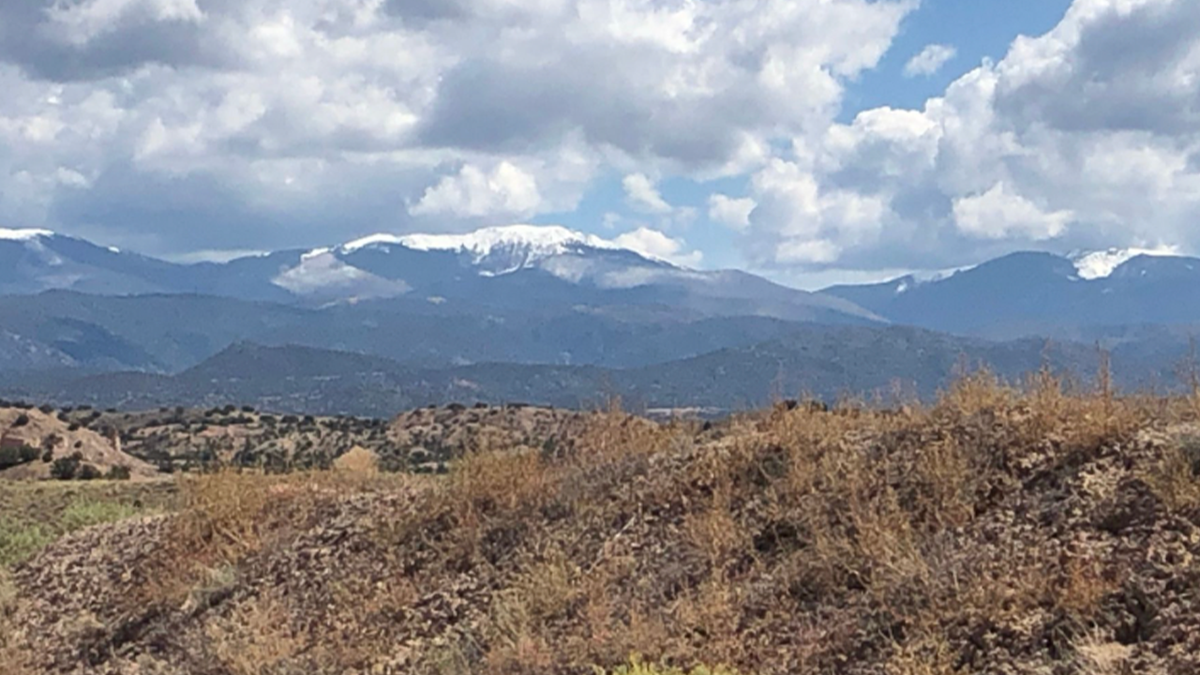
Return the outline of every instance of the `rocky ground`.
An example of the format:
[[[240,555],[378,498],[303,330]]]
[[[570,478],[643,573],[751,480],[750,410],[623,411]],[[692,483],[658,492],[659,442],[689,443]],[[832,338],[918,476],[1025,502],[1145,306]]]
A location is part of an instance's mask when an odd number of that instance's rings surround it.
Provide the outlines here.
[[[657,663],[726,664],[744,673],[949,674],[1179,674],[1200,672],[1200,450],[1194,402],[1064,396],[1046,380],[1021,393],[973,377],[928,409],[870,410],[787,405],[717,425],[654,425],[615,413],[595,416],[575,429],[568,449],[481,447],[455,463],[448,476],[398,476],[344,471],[285,476],[220,474],[183,480],[179,513],[123,521],[70,534],[12,570],[0,603],[0,661],[16,673],[586,673],[614,667],[636,652]]]

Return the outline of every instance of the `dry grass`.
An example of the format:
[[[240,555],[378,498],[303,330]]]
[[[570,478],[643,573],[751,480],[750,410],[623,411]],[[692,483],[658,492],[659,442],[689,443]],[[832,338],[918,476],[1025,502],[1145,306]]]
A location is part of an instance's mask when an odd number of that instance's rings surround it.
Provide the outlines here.
[[[1091,632],[1078,641],[1075,647],[1076,652],[1075,663],[1077,670],[1083,675],[1155,675],[1166,675],[1162,670],[1136,670],[1133,661],[1134,648],[1128,645],[1124,645],[1098,632]]]
[[[1175,512],[1180,512],[1200,509],[1200,448],[1200,439],[1190,436],[1178,440],[1164,452],[1159,462],[1147,468],[1143,473],[1144,479],[1169,509]]]
[[[684,670],[676,667],[662,666],[646,662],[636,654],[630,658],[629,662],[610,671],[596,668],[596,675],[738,675],[736,671],[721,667],[714,669],[703,666],[698,666],[691,670]]]
[[[1139,432],[1172,414],[1185,419],[1189,405],[1115,396],[1102,376],[1097,391],[1080,393],[1045,370],[1014,386],[981,372],[965,376],[931,405],[877,409],[849,401],[829,411],[815,405],[780,405],[704,432],[688,424],[656,426],[611,410],[596,417],[569,451],[480,447],[452,465],[449,475],[416,483],[367,470],[272,476],[226,472],[181,479],[181,514],[171,522],[151,600],[206,616],[202,637],[188,648],[213,657],[230,673],[355,672],[394,666],[395,672],[521,674],[598,672],[631,675],[734,673],[695,664],[726,664],[745,673],[883,672],[892,675],[944,675],[985,671],[1006,659],[1047,671],[1121,675],[1135,660],[1107,637],[1120,628],[1115,612],[1138,565],[1113,553],[1119,528],[1099,529],[1087,513],[1121,497],[1137,508],[1146,486],[1175,514],[1200,507],[1197,464],[1187,446],[1153,451],[1139,446]],[[401,492],[412,495],[411,506],[373,512],[371,524],[311,543],[303,537],[342,520],[356,495],[367,505]],[[1109,472],[1113,488],[1093,501],[1080,487],[1083,467]],[[286,574],[312,574],[291,594],[274,594]],[[338,549],[330,569],[305,565]]]
[[[221,580],[234,572],[243,561],[277,541],[285,540],[317,522],[322,508],[346,495],[403,489],[418,480],[407,476],[366,471],[330,471],[273,475],[224,469],[210,473],[182,476],[178,482],[178,515],[171,520],[168,535],[157,554],[155,564],[161,570],[151,575],[153,579],[128,597],[132,605],[178,604],[184,597],[196,602],[219,589]]]
[[[232,675],[281,675],[307,672],[303,665],[294,661],[304,650],[306,643],[291,630],[289,616],[283,605],[268,595],[236,608],[226,620],[208,626],[208,636],[214,646],[213,651],[215,658]]]

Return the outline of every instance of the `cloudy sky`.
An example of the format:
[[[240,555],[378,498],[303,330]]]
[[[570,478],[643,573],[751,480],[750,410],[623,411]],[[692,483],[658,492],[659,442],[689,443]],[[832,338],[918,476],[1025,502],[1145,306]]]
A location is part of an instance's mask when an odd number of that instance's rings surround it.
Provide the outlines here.
[[[0,227],[44,227],[143,252],[183,259],[335,243],[373,232],[455,232],[513,222],[554,223],[633,243],[658,255],[705,267],[741,266],[802,287],[960,266],[1020,248],[1067,252],[1125,245],[1200,253],[1200,4],[1194,0],[101,0],[20,0],[0,5]]]

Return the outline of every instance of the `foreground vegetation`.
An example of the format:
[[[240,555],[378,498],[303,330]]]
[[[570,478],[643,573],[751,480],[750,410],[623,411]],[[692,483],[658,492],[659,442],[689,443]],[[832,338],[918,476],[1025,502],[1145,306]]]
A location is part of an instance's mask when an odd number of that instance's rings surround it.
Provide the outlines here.
[[[113,522],[141,515],[165,511],[173,508],[175,487],[172,482],[136,483],[101,481],[82,483],[0,481],[0,568],[12,568],[62,536],[97,524]]]
[[[569,446],[484,448],[456,461],[446,477],[377,473],[370,464],[333,471],[270,476],[230,471],[179,477],[179,512],[93,528],[59,541],[14,567],[0,600],[0,661],[27,672],[202,673],[733,673],[863,673],[901,675],[968,673],[1200,673],[1200,533],[1200,398],[1120,398],[1102,382],[1098,392],[1071,393],[1047,373],[1008,387],[983,373],[962,379],[932,406],[898,405],[887,409],[790,403],[715,425],[652,423],[614,411],[594,416]]]

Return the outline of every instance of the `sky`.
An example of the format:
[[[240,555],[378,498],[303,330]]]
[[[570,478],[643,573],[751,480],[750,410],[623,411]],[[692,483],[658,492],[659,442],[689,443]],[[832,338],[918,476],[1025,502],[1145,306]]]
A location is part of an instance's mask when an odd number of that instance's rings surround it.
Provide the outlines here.
[[[510,223],[557,224],[633,244],[648,253],[700,268],[740,267],[803,288],[965,266],[1016,250],[1079,251],[1128,247],[1200,252],[1200,1],[1179,0],[25,0],[0,4],[0,227],[38,227],[175,260],[221,259],[247,252],[328,245],[372,233],[457,232]]]

